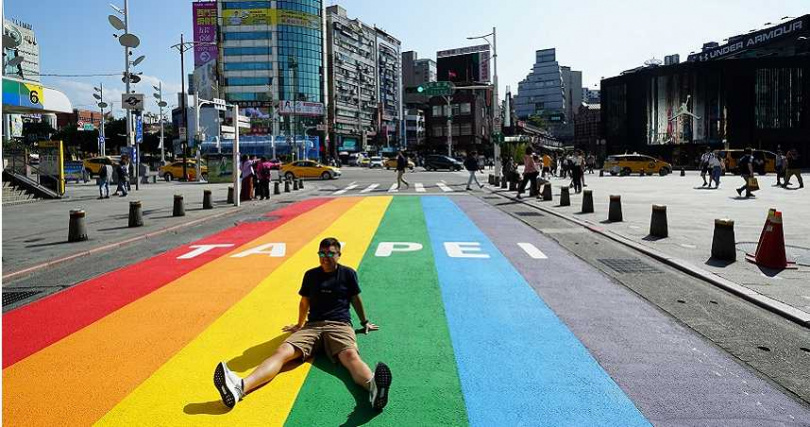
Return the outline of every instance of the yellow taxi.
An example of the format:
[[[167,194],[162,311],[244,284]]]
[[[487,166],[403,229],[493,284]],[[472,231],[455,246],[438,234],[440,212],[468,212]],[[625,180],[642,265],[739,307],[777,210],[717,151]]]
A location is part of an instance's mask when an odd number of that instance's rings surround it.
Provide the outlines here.
[[[389,158],[384,161],[384,167],[388,170],[392,169],[396,169],[397,163],[397,159],[398,158],[394,157],[393,158]],[[408,169],[413,170],[415,166],[415,164],[409,159],[408,158],[407,165]]]
[[[371,161],[370,157],[363,157],[358,164],[359,166],[364,167],[369,167],[371,162]]]
[[[754,160],[753,165],[754,172],[763,175],[767,173],[774,173],[776,170],[776,154],[770,151],[754,149],[752,155]],[[724,160],[726,165],[726,170],[735,174],[739,174],[738,160],[744,155],[744,149],[731,149],[727,150],[716,150]]]
[[[113,165],[117,164],[120,160],[120,158],[114,158],[110,156],[105,156],[101,157],[96,157],[88,158],[83,160],[83,167],[90,177],[94,176],[99,174],[102,167],[108,165]]]
[[[336,179],[340,177],[341,173],[339,169],[331,166],[324,165],[312,160],[301,160],[282,165],[280,172],[286,179],[311,178],[319,178],[324,180],[331,179]]]
[[[643,171],[650,176],[654,173],[664,176],[672,172],[672,165],[662,160],[650,156],[633,153],[635,154],[612,155],[607,158],[603,165],[603,170],[607,171],[612,175],[629,175],[635,173],[637,174]]]
[[[183,177],[183,160],[178,160],[165,165],[160,168],[160,175],[163,176],[166,181],[171,181],[174,179],[179,179]],[[187,160],[186,165],[186,171],[191,181],[196,180],[196,162],[192,160]],[[201,174],[204,180],[207,180],[208,176],[208,168],[205,164],[201,164]]]

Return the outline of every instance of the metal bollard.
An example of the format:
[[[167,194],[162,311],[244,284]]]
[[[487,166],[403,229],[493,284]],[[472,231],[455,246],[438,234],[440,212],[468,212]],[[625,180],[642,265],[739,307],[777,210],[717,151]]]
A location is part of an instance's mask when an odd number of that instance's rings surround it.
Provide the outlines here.
[[[654,204],[652,207],[650,230],[649,235],[653,237],[664,238],[668,237],[667,209],[665,205],[658,205]]]
[[[500,184],[500,188],[503,189],[507,189],[508,185],[508,183],[506,178],[505,176],[501,178]]]
[[[734,229],[734,221],[730,219],[715,219],[715,225],[711,253],[711,258],[726,261],[736,261],[736,247]]]
[[[304,182],[302,178],[300,179],[299,180],[298,188],[301,190],[305,189],[304,188]]]
[[[552,187],[550,183],[546,183],[544,186],[542,194],[542,200],[545,201],[551,201],[552,199]]]
[[[233,204],[234,202],[234,187],[228,187],[227,203],[229,204]]]
[[[686,168],[682,167],[680,172],[680,176],[683,177],[685,176],[685,169]]]
[[[567,186],[561,186],[560,206],[570,206],[570,188]]]
[[[205,189],[203,195],[203,209],[213,209],[212,200],[212,191],[207,189]]]
[[[594,213],[593,197],[592,190],[587,190],[587,189],[583,191],[583,195],[581,213]]]
[[[174,197],[173,212],[173,216],[177,217],[180,216],[185,216],[184,203],[184,199],[183,195],[179,194],[175,194]]]
[[[290,182],[289,180],[285,180],[284,183],[284,191],[285,193],[289,193],[290,191]]]
[[[600,170],[599,176],[602,177],[604,176],[604,171],[605,170],[601,169]]]
[[[274,195],[279,195],[280,193],[280,182],[274,182]]]
[[[298,180],[293,180],[293,190],[295,191],[299,190],[299,184]]]
[[[621,196],[617,195],[611,195],[610,197],[609,210],[608,221],[613,222],[622,222],[623,218],[621,204]]]
[[[129,216],[128,227],[139,227],[144,225],[142,213],[142,206],[141,201],[131,201],[129,205]]]
[[[70,214],[68,240],[70,242],[75,242],[88,240],[85,222],[85,217],[86,215],[84,210],[71,210]]]
[[[494,176],[492,174],[488,174],[488,183],[489,185],[493,185],[494,183]]]

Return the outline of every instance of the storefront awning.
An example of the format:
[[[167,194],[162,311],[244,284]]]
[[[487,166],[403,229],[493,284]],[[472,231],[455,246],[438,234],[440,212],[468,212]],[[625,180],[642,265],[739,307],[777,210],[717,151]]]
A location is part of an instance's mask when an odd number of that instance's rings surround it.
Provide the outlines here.
[[[2,104],[3,112],[7,114],[32,114],[55,113],[72,113],[73,109],[70,101],[65,94],[54,89],[48,88],[36,82],[26,81],[8,77],[3,77],[2,84],[3,93],[2,98]]]

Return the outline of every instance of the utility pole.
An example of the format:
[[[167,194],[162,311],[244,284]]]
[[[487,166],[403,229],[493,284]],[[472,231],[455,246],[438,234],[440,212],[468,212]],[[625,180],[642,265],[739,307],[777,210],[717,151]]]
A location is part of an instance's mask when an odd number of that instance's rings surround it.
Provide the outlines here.
[[[500,134],[502,129],[500,123],[499,101],[498,92],[497,49],[497,42],[496,27],[493,27],[493,45],[494,67],[494,72],[493,81],[494,85],[493,92],[493,125],[492,134]],[[496,160],[501,156],[501,146],[495,141],[493,141],[493,161],[495,164],[495,176],[501,176],[501,161]]]
[[[447,112],[447,140],[448,156],[452,158],[452,117],[451,96],[442,96],[446,102],[448,111]]]

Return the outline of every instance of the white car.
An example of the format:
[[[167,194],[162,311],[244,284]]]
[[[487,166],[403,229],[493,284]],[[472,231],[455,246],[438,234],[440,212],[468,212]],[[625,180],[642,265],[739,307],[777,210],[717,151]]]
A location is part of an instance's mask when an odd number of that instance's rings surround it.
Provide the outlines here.
[[[382,157],[378,156],[374,156],[370,158],[369,168],[372,169],[377,167],[381,169],[383,168],[383,162]]]

